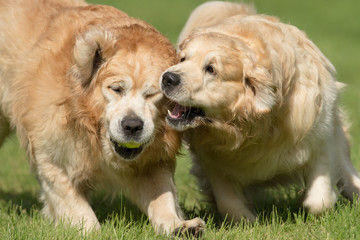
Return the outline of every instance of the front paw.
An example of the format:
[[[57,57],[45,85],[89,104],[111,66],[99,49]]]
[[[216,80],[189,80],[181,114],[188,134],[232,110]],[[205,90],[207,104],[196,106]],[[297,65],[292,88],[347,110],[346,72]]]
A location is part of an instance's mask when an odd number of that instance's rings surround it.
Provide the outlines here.
[[[174,230],[174,234],[175,236],[194,237],[196,238],[200,236],[204,231],[205,227],[205,223],[202,219],[198,218],[195,218],[193,219],[181,222],[178,227]]]

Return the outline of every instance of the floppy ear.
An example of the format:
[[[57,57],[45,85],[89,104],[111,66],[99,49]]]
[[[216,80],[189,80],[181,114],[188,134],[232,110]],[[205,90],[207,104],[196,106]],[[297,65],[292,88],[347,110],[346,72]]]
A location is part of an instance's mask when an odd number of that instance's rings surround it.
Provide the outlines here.
[[[70,73],[74,76],[81,81],[81,85],[84,87],[88,87],[90,84],[92,79],[106,59],[111,53],[116,41],[115,37],[110,31],[102,29],[95,29],[84,33],[76,38],[73,54],[75,65],[71,68]]]
[[[255,67],[254,69],[248,70],[244,69],[243,80],[245,91],[245,106],[250,107],[255,114],[261,114],[269,112],[276,103],[276,87],[271,75],[268,70],[263,67]],[[250,109],[247,109],[248,113]]]

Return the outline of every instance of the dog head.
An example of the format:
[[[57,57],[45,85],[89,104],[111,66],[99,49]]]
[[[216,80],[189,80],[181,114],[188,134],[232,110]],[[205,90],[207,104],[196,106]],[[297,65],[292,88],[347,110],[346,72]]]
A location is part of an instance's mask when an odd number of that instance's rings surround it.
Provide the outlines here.
[[[276,88],[267,64],[259,63],[259,55],[247,44],[239,38],[229,36],[219,33],[209,32],[207,33],[195,33],[189,36],[180,46],[180,62],[166,70],[162,75],[160,79],[160,84],[163,92],[172,100],[178,103],[173,110],[168,112],[167,121],[169,125],[178,130],[184,130],[188,128],[215,122],[228,122],[235,117],[245,118],[249,116],[259,116],[268,113],[276,102]]]
[[[91,116],[81,115],[85,112],[91,112],[94,116],[93,127],[94,135],[99,136],[103,146],[103,151],[108,155],[114,155],[123,160],[129,160],[136,159],[150,144],[158,133],[166,113],[161,109],[166,102],[158,84],[158,78],[165,69],[175,63],[176,56],[175,51],[169,41],[155,30],[136,25],[113,29],[97,29],[88,31],[77,38],[74,50],[74,64],[69,72],[73,85],[72,95],[76,95],[78,110],[73,113],[77,123],[84,127],[79,118],[81,117],[88,118],[82,122],[89,122]],[[85,106],[88,110],[84,111]]]

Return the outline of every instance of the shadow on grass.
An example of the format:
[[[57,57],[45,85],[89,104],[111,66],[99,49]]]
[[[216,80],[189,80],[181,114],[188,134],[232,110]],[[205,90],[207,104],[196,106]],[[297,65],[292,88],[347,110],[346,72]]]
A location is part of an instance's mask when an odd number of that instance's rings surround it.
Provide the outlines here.
[[[143,222],[147,217],[138,207],[129,200],[122,195],[118,194],[114,197],[112,197],[105,193],[101,193],[96,192],[96,193],[91,194],[91,205],[98,219],[101,224],[110,221],[115,218],[119,218],[127,222]]]
[[[130,221],[143,219],[146,216],[133,204],[124,197],[118,194],[113,200],[104,193],[96,193],[91,195],[90,202],[100,222],[101,223],[105,222],[110,219],[117,215]],[[13,209],[17,209],[18,214],[22,215],[25,213],[30,216],[32,210],[36,210],[40,211],[42,207],[42,204],[39,200],[37,195],[31,192],[26,192],[28,191],[17,193],[18,192],[5,191],[0,189],[0,202],[3,206],[7,206],[8,211],[11,211]]]
[[[252,208],[257,215],[257,220],[256,225],[261,225],[282,224],[286,223],[290,224],[294,224],[299,220],[305,223],[308,221],[312,221],[316,216],[310,214],[302,207],[303,195],[303,189],[299,186],[279,186],[268,187],[260,186],[253,189],[249,192],[247,192],[247,197]],[[215,204],[212,200],[208,200],[208,202],[204,203],[201,209],[188,209],[184,211],[187,216],[191,217],[201,217],[208,225],[208,223],[216,229],[239,227],[250,227],[254,224],[249,224],[248,222],[244,221],[238,224],[233,224],[231,220],[221,216],[217,210]],[[346,205],[351,204],[348,200],[340,196],[335,206],[331,211],[336,211]]]
[[[257,188],[251,189],[250,197],[249,198],[253,203],[258,216],[258,220],[260,224],[265,224],[273,222],[275,220],[281,222],[295,222],[295,216],[300,215],[304,217],[305,221],[307,217],[307,213],[302,206],[303,190],[301,187],[291,186],[276,186],[266,187],[261,186]]]
[[[301,205],[301,199],[302,193],[300,188],[276,188],[255,189],[251,194],[250,201],[253,202],[253,207],[258,215],[258,219],[256,224],[263,225],[290,223],[294,223],[299,220],[299,216],[304,223],[308,220],[308,215]],[[115,219],[131,224],[141,224],[148,223],[148,218],[139,208],[122,195],[117,195],[113,199],[107,193],[96,192],[91,195],[90,199],[91,205],[100,223],[103,224],[108,222],[116,225],[118,221],[112,221]],[[231,220],[224,218],[217,212],[215,204],[211,201],[208,201],[200,206],[202,207],[186,208],[182,205],[180,206],[188,220],[197,217],[202,218],[208,226],[217,229],[252,226],[244,221],[239,224],[232,224]],[[34,193],[28,192],[17,193],[0,190],[0,202],[6,202],[8,212],[15,208],[18,215],[26,214],[31,217],[32,210],[41,211],[42,205]],[[334,209],[334,210],[345,205],[349,204],[349,201],[340,197]]]
[[[258,220],[260,224],[270,224],[275,222],[278,223],[294,223],[299,220],[299,216],[304,223],[317,217],[309,213],[304,208],[302,204],[304,200],[304,189],[300,186],[296,186],[292,185],[288,186],[276,185],[271,187],[267,187],[263,189],[257,189],[253,192],[251,197],[258,215]],[[334,207],[330,211],[335,211],[345,205],[350,204],[349,200],[346,199],[339,194],[338,195],[338,199]]]
[[[34,209],[41,209],[41,204],[38,200],[37,196],[33,194],[35,193],[29,192],[23,192],[19,193],[0,190],[0,201],[3,201],[10,205],[16,209],[20,210],[23,212],[21,214],[25,213],[29,215],[31,214],[31,210]],[[10,212],[10,207],[9,210]],[[19,214],[20,216],[20,211]]]
[[[278,217],[284,222],[289,221],[289,212],[297,214],[303,210],[299,201],[300,196],[291,194],[286,196],[286,192],[275,190],[257,190],[253,192],[251,197],[254,204],[254,208],[258,214],[260,223],[269,222],[273,217],[275,210]],[[105,193],[92,193],[90,199],[92,207],[101,223],[103,223],[111,219],[117,215],[120,218],[130,222],[143,220],[147,218],[145,214],[134,204],[122,195],[117,195],[113,198]],[[0,200],[19,207],[29,213],[31,209],[41,209],[42,205],[35,194],[31,192],[23,192],[19,193],[0,190]],[[215,224],[215,226],[220,227],[224,225],[224,218],[217,212],[215,204],[209,200],[200,207],[186,208],[182,205],[180,206],[188,220],[197,217],[203,218],[206,222],[210,221]]]

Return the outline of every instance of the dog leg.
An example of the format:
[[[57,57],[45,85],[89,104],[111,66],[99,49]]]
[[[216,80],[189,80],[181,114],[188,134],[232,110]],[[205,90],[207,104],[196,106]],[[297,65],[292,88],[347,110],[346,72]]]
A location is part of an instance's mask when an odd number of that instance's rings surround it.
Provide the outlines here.
[[[244,219],[251,222],[255,222],[256,218],[255,214],[250,210],[246,203],[247,201],[240,188],[241,187],[234,188],[233,182],[227,179],[220,174],[213,173],[209,174],[208,172],[208,177],[210,181],[216,203],[218,210],[222,216],[227,216],[230,221],[239,222]]]
[[[168,235],[172,233],[177,234],[179,233],[184,234],[191,234],[195,236],[199,235],[203,230],[205,226],[204,221],[199,218],[195,218],[191,220],[185,221],[183,220],[182,213],[178,205],[176,195],[176,190],[171,171],[164,168],[159,169],[152,169],[151,173],[141,176],[137,176],[132,184],[136,184],[129,187],[129,191],[130,197],[148,216],[157,233],[163,233]]]
[[[94,213],[85,196],[74,187],[64,170],[60,169],[59,167],[52,164],[42,162],[44,163],[38,165],[38,175],[41,186],[41,200],[45,203],[42,212],[47,218],[52,219],[56,225],[62,221],[70,223],[72,225],[79,227],[82,231],[87,232],[91,230],[100,228],[100,225]]]
[[[360,175],[351,162],[350,157],[350,145],[348,140],[346,137],[343,129],[339,127],[337,133],[336,137],[337,141],[336,145],[338,149],[337,151],[338,169],[337,167],[338,173],[338,181],[337,185],[342,195],[349,200],[353,201],[354,193],[358,198],[360,195]]]
[[[323,143],[325,144],[320,151],[317,157],[317,159],[313,159],[309,164],[308,168],[305,169],[305,184],[306,190],[305,195],[305,199],[303,203],[304,207],[314,214],[319,214],[325,210],[333,207],[336,201],[336,195],[335,191],[333,187],[336,181],[334,179],[335,151],[331,146],[335,145],[328,143],[327,144]]]

